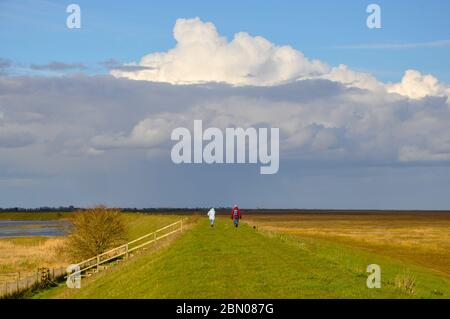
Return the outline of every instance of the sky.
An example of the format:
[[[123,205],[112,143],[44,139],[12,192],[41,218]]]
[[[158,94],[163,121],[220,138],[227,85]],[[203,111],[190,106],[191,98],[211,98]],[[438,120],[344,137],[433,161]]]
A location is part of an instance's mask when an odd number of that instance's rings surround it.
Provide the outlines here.
[[[135,1],[131,3],[107,1],[1,1],[0,5],[0,207],[30,207],[66,205],[85,206],[103,204],[126,207],[214,207],[238,204],[243,207],[374,209],[450,209],[450,59],[450,1],[422,1],[226,1]],[[205,127],[276,127],[280,129],[280,168],[275,175],[259,175],[259,164],[174,164],[171,158],[171,132],[178,127],[191,128],[195,119],[203,121]],[[81,29],[68,29],[66,6],[75,2],[81,9]],[[381,29],[368,29],[366,7],[375,2],[381,9]]]
[[[101,72],[98,63],[112,58],[122,62],[137,61],[144,53],[167,50],[176,43],[170,35],[176,19],[199,17],[203,20],[213,22],[223,35],[231,39],[236,32],[245,31],[255,36],[260,35],[279,45],[287,44],[304,52],[307,56],[325,61],[332,65],[345,64],[355,69],[370,72],[382,80],[399,81],[405,69],[413,68],[433,74],[443,81],[450,82],[449,61],[450,45],[408,49],[350,49],[351,46],[382,44],[409,44],[428,43],[450,39],[450,4],[447,0],[417,1],[377,1],[382,10],[382,28],[376,31],[366,28],[366,8],[370,1],[277,1],[160,1],[135,1],[132,6],[128,2],[98,1],[77,1],[82,10],[82,28],[70,33],[65,24],[66,16],[65,10],[70,1],[1,1],[0,3],[0,32],[2,56],[11,58],[20,64],[43,63],[55,60],[82,62],[93,68],[92,72]]]

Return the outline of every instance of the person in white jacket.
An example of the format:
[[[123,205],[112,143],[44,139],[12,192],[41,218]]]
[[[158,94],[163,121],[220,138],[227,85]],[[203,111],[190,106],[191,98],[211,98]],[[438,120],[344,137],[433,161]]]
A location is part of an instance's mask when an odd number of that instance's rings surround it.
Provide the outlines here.
[[[211,208],[208,212],[207,214],[209,218],[211,227],[214,227],[215,217],[215,209],[213,208]]]

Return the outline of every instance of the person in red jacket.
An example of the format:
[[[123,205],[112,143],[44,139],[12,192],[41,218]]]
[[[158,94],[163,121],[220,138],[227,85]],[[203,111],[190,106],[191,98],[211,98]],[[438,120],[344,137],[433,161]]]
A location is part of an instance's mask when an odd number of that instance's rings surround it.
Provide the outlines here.
[[[231,212],[231,219],[232,219],[235,226],[236,227],[238,227],[239,221],[240,218],[241,220],[241,213],[237,205],[234,205],[234,206]]]

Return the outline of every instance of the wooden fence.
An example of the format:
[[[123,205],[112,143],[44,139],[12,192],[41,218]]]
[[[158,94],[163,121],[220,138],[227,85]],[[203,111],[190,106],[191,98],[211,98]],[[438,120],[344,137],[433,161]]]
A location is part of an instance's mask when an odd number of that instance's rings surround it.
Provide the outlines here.
[[[76,264],[79,268],[79,270],[69,274],[68,277],[75,276],[86,272],[91,269],[99,270],[99,266],[105,263],[110,262],[119,258],[128,258],[131,253],[137,250],[145,247],[175,233],[183,230],[183,219],[178,221],[134,240],[93,257]]]
[[[105,263],[110,262],[119,258],[128,258],[131,253],[137,250],[145,247],[175,233],[183,230],[183,220],[178,221],[127,243],[118,247],[114,248],[96,256],[83,261],[77,264],[79,270],[71,273],[67,274],[66,268],[50,269],[42,268],[37,272],[25,274],[26,273],[19,273],[9,274],[16,279],[0,282],[0,298],[12,295],[19,292],[24,291],[34,286],[47,280],[51,281],[63,276],[69,277],[85,273],[91,269],[96,271],[100,270],[99,266]]]
[[[66,268],[55,268],[57,269],[40,268],[37,272],[18,273],[6,274],[2,274],[2,278],[7,278],[0,282],[0,298],[10,296],[20,292],[25,291],[40,284],[48,283],[66,275]]]

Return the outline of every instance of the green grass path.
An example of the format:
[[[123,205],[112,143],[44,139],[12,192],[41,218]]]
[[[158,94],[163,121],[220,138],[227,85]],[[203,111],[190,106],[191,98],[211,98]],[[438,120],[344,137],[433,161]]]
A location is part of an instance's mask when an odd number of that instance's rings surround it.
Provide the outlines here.
[[[450,281],[422,268],[404,264],[386,257],[372,254],[341,245],[304,238],[292,237],[279,234],[262,233],[243,223],[236,230],[229,219],[219,218],[215,228],[210,228],[206,219],[201,220],[167,247],[132,259],[127,263],[107,272],[97,275],[95,279],[82,282],[82,288],[71,290],[63,286],[45,291],[35,296],[42,298],[236,298],[415,298],[419,297],[432,298],[450,298]],[[366,284],[367,275],[366,266],[372,263],[380,264],[382,271],[382,289],[367,289]],[[414,294],[404,292],[395,286],[395,277],[403,273],[406,268],[416,277],[416,285]]]

